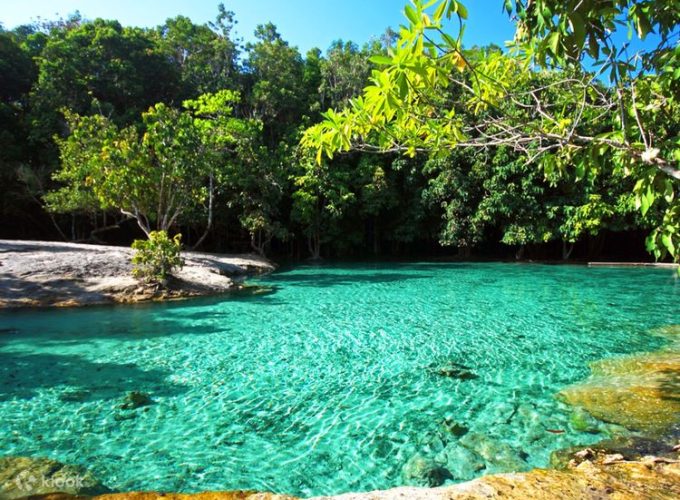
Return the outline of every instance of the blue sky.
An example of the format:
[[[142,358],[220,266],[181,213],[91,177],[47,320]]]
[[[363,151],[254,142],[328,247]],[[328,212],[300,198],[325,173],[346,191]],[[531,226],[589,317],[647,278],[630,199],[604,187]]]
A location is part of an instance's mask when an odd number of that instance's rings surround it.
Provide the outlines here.
[[[256,25],[270,21],[277,25],[283,37],[301,50],[303,54],[312,47],[318,47],[325,50],[333,40],[341,39],[355,41],[361,45],[372,37],[380,36],[388,26],[397,27],[403,20],[402,9],[407,0],[224,0],[226,7],[235,12],[237,21],[237,33],[246,41],[250,40]],[[214,19],[219,0],[11,0],[3,3],[0,13],[0,21],[7,30],[38,18],[51,19],[70,14],[77,10],[88,19],[100,17],[119,20],[122,24],[148,27],[162,24],[165,19],[181,14],[201,23]],[[467,5],[470,17],[465,36],[466,46],[486,44],[492,42],[501,45],[513,36],[513,25],[501,10],[502,1],[498,0],[467,0]]]

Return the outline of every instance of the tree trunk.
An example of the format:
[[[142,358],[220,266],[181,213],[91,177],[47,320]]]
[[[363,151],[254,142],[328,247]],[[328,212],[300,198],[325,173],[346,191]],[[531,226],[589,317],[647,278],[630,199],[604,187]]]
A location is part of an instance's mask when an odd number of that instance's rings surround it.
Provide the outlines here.
[[[308,248],[310,252],[310,260],[320,260],[320,251],[321,247],[319,231],[315,231],[310,235],[308,237]]]
[[[214,193],[214,180],[212,171],[209,178],[209,193],[208,216],[207,225],[205,231],[196,243],[192,246],[192,250],[194,250],[200,246],[203,242],[207,236],[211,229],[213,224],[213,215]]]
[[[376,257],[380,252],[379,243],[378,219],[378,218],[379,217],[375,216],[373,222],[373,253]]]
[[[143,222],[141,218],[136,217],[135,219],[136,219],[138,226],[144,233],[147,237],[148,239],[150,236],[151,230],[149,226]]]
[[[251,234],[251,247],[259,256],[265,257],[265,249],[271,238],[266,238],[268,237],[262,238],[262,230],[258,230]]]
[[[562,259],[567,261],[570,257],[573,251],[574,247],[574,243],[569,243],[565,240],[562,240]]]

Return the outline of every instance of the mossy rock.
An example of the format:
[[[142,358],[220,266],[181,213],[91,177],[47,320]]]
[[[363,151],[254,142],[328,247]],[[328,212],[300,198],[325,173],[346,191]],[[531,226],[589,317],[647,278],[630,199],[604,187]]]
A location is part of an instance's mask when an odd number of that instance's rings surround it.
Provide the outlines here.
[[[89,472],[80,466],[68,465],[46,458],[37,458],[8,456],[0,458],[0,498],[8,500],[60,492],[75,495],[95,495],[109,492],[108,488],[103,485]]]
[[[571,414],[569,420],[571,426],[576,432],[597,433],[600,431],[599,426],[599,422],[591,416],[588,412],[581,408],[576,408]]]
[[[453,479],[452,473],[434,461],[419,454],[415,454],[402,468],[402,477],[405,483],[411,485],[434,487],[441,486],[447,480]]]
[[[503,472],[512,472],[528,470],[530,468],[526,461],[522,458],[522,454],[506,443],[492,438],[484,434],[471,432],[462,437],[459,441],[460,444],[483,458],[485,462],[487,470],[492,473]]]
[[[666,432],[680,421],[680,352],[661,352],[601,361],[592,365],[593,375],[583,383],[571,386],[562,390],[558,395],[560,399],[574,406],[580,407],[599,420],[624,426],[629,429],[643,431],[652,435],[660,435]]]
[[[461,424],[450,418],[447,418],[442,421],[441,426],[447,433],[452,435],[456,437],[461,437],[469,432],[469,428],[465,425]]]
[[[136,391],[132,391],[127,394],[124,399],[119,409],[128,410],[136,409],[141,407],[150,405],[154,402],[150,395],[147,393]]]
[[[486,465],[481,457],[472,451],[456,443],[452,443],[446,447],[444,451],[436,457],[436,461],[445,465],[446,469],[449,470],[457,481],[471,479],[479,475],[486,467]]]

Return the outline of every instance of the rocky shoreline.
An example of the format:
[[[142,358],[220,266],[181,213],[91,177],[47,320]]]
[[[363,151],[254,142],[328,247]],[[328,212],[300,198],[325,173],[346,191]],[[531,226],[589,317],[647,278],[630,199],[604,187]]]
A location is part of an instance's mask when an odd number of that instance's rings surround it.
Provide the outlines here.
[[[535,469],[529,472],[489,475],[470,481],[438,488],[401,487],[390,490],[316,497],[312,500],[384,500],[401,499],[424,500],[476,500],[501,498],[510,500],[599,499],[680,499],[680,460],[656,456],[647,456],[634,460],[628,460],[620,454],[608,454],[603,450],[587,448],[573,454],[563,469]],[[20,457],[8,457],[0,460],[0,498],[10,500],[22,498],[58,500],[94,499],[101,500],[149,500],[162,498],[168,500],[294,500],[295,497],[280,494],[240,491],[187,494],[156,492],[138,492],[110,493],[86,471],[45,459],[28,459]],[[68,485],[69,474],[83,474],[82,487]],[[50,489],[49,485],[59,484],[60,479],[66,486]]]
[[[239,288],[242,280],[246,276],[271,272],[275,267],[272,263],[261,257],[253,255],[226,255],[195,252],[182,252],[186,265],[171,278],[166,289],[144,286],[132,277],[131,249],[126,247],[53,242],[0,240],[0,308],[41,307],[66,307],[114,303],[128,303],[219,294]]]

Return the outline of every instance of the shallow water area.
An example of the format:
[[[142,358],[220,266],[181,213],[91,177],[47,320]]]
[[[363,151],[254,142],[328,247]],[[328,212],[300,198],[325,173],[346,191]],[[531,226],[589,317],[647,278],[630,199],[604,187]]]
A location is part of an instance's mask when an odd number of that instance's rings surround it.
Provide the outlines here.
[[[160,304],[67,310],[19,311],[0,313],[0,455],[44,456],[86,467],[112,490],[194,491],[243,489],[272,491],[306,496],[388,488],[404,484],[434,484],[466,480],[483,474],[547,466],[552,451],[574,445],[587,445],[626,430],[589,418],[554,397],[563,388],[588,376],[590,361],[661,348],[666,340],[648,331],[680,322],[680,284],[673,270],[506,264],[395,263],[307,266],[285,269],[252,282],[271,288],[268,292]],[[129,392],[146,393],[151,400],[132,408],[126,403]]]

